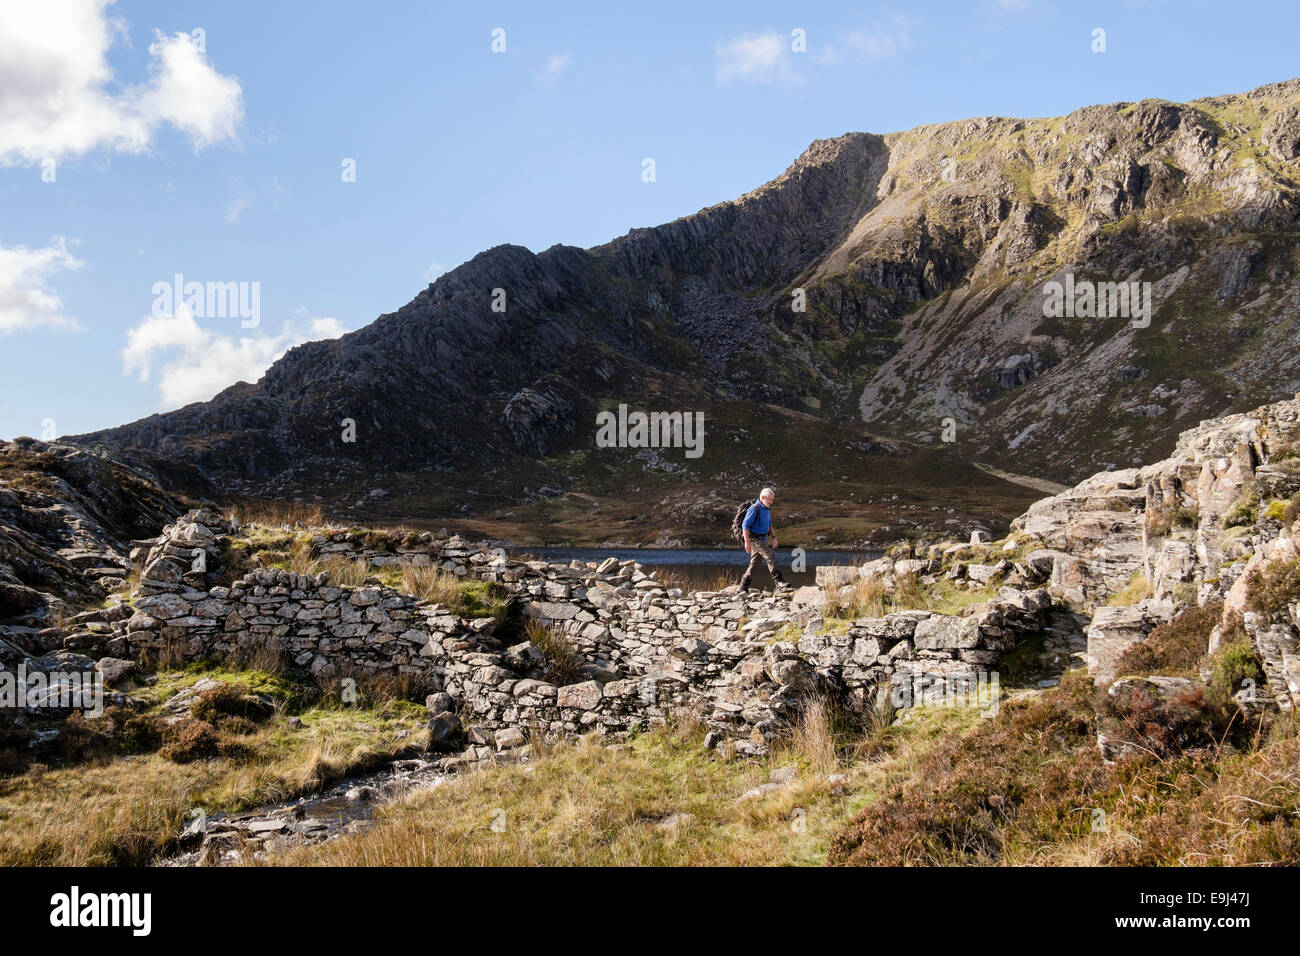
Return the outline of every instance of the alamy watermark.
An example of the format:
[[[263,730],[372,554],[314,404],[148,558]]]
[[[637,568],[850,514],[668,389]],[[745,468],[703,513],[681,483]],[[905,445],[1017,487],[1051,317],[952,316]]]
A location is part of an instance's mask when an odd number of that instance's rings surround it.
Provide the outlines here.
[[[596,446],[602,448],[683,448],[687,459],[701,458],[704,448],[704,412],[693,412],[629,411],[626,403],[621,403],[616,411],[602,411],[596,415]]]
[[[114,893],[108,892],[83,892],[78,885],[72,885],[67,893],[57,893],[51,896],[49,923],[54,928],[128,928],[136,938],[151,935],[152,894],[147,892]]]
[[[990,718],[997,715],[1001,697],[999,672],[980,670],[976,672],[958,675],[935,673],[895,674],[890,686],[890,699],[894,707],[899,709],[919,707],[972,707],[980,709],[980,716]]]
[[[1148,281],[1136,282],[1094,282],[1090,280],[1076,281],[1074,273],[1065,273],[1064,282],[1050,281],[1043,286],[1044,300],[1043,313],[1046,318],[1131,318],[1132,328],[1145,328],[1150,325],[1152,313],[1152,284]]]
[[[23,709],[79,710],[89,717],[100,717],[104,711],[104,686],[101,674],[96,669],[88,672],[56,670],[52,671],[30,670],[24,660],[15,672],[0,668],[0,709]]]
[[[260,323],[260,281],[194,282],[186,282],[182,273],[176,273],[170,283],[162,281],[153,284],[151,291],[154,296],[152,314],[156,317],[174,316],[183,308],[192,318],[240,318],[242,328],[256,328]]]

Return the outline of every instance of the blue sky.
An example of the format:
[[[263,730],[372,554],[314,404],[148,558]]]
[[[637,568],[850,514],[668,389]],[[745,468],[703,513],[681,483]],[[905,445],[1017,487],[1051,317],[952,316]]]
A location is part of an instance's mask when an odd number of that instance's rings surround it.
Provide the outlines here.
[[[1299,75],[1300,8],[1285,3],[1002,0],[915,4],[831,3],[469,4],[197,2],[44,1],[0,6],[0,436],[69,434],[110,426],[211,395],[238,378],[254,378],[290,343],[358,328],[409,301],[431,278],[493,245],[511,241],[538,251],[558,242],[586,246],[732,198],[778,175],[814,139],[860,130],[882,133],[975,115],[1054,116],[1088,104],[1155,97],[1178,100],[1243,90]],[[246,329],[239,318],[187,315],[159,305],[154,287],[180,273],[187,281],[258,284],[259,325]],[[1094,29],[1105,29],[1105,53],[1092,52]],[[505,52],[492,52],[495,28],[505,30]],[[655,159],[655,182],[641,179],[646,157]],[[790,50],[796,28],[807,37],[804,53]],[[341,175],[347,159],[355,160],[355,182]]]

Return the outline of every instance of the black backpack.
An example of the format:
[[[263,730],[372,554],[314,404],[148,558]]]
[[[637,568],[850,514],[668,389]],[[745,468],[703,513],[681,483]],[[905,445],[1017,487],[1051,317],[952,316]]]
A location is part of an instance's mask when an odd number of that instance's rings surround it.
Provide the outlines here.
[[[733,518],[731,525],[731,532],[734,539],[739,543],[743,543],[744,539],[743,523],[747,513],[753,502],[747,501],[739,506]]]

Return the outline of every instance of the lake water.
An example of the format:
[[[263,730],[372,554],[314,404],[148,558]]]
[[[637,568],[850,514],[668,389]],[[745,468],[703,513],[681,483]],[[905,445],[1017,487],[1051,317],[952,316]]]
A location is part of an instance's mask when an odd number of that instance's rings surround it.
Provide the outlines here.
[[[737,582],[748,561],[748,555],[739,547],[732,549],[610,549],[549,547],[521,549],[517,553],[531,555],[556,563],[567,563],[573,560],[599,562],[611,556],[621,561],[634,560],[651,569],[668,571],[672,577],[693,587],[714,586],[725,576],[727,584]],[[815,583],[815,570],[817,566],[859,564],[879,556],[881,552],[859,552],[832,550],[808,550],[803,553],[804,571],[793,571],[791,567],[794,557],[791,549],[782,548],[777,550],[778,565],[787,581],[794,586]],[[772,588],[765,566],[760,566],[753,579],[754,586],[765,589]]]

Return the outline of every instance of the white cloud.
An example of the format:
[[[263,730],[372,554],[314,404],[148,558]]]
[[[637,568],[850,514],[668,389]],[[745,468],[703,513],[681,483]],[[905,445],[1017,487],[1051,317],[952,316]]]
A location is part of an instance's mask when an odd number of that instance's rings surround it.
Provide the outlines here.
[[[139,108],[145,116],[174,126],[188,134],[198,149],[236,136],[238,123],[243,116],[241,87],[237,79],[217,73],[191,40],[184,33],[167,38],[158,32],[148,50],[153,60],[150,84],[140,94]]]
[[[718,59],[715,76],[719,83],[741,82],[795,84],[801,83],[803,78],[794,68],[789,37],[775,32],[759,34],[747,34],[718,43],[714,49]]]
[[[341,321],[333,317],[314,317],[309,324],[309,334],[306,341],[313,341],[340,337],[348,331]]]
[[[242,90],[237,79],[218,73],[185,33],[167,37],[158,32],[147,50],[152,58],[148,83],[122,87],[107,62],[108,51],[125,32],[125,23],[106,14],[112,0],[42,0],[34,3],[0,2],[0,165],[31,164],[46,159],[80,155],[101,147],[134,154],[148,149],[159,126],[170,125],[186,133],[198,149],[236,136],[243,115]]]
[[[58,235],[51,240],[52,244],[43,248],[29,250],[26,246],[0,247],[0,334],[38,327],[62,329],[80,329],[75,319],[65,316],[61,300],[48,286],[50,274],[62,269],[77,270],[84,264],[68,252],[66,239]]]
[[[232,223],[237,222],[244,211],[252,205],[252,198],[244,192],[227,202],[224,220],[228,223]]]
[[[206,400],[237,381],[256,382],[271,364],[291,348],[304,342],[338,337],[348,331],[337,318],[313,317],[304,325],[293,320],[285,322],[279,334],[230,335],[202,326],[184,309],[175,315],[147,317],[127,333],[127,344],[122,353],[124,375],[136,374],[140,382],[153,381],[156,368],[161,410],[170,410],[195,401]]]
[[[876,21],[869,26],[839,33],[834,43],[824,46],[817,58],[821,64],[831,65],[846,61],[875,61],[893,58],[899,55],[911,46],[910,24],[905,17],[894,15],[883,21]]]
[[[561,78],[573,64],[573,57],[567,53],[550,55],[547,59],[543,68],[537,75],[539,80],[546,81],[554,81]]]
[[[423,270],[422,275],[426,281],[431,282],[443,274],[448,271],[448,267],[442,263],[434,262]]]

